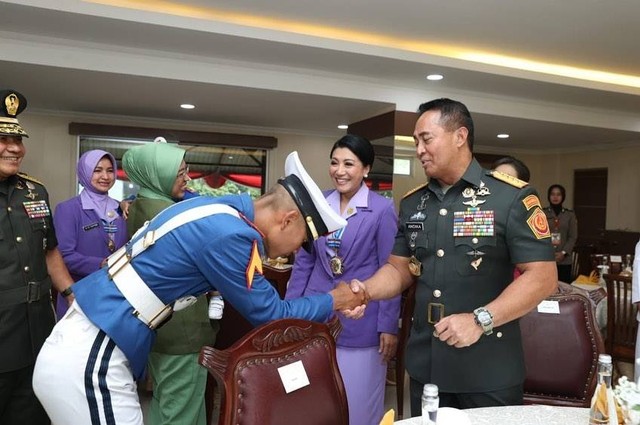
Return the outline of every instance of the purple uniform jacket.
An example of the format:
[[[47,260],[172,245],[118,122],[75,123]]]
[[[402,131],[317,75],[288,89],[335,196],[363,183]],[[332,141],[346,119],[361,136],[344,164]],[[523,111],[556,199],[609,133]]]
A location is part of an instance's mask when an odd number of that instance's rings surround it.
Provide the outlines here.
[[[395,212],[393,202],[369,190],[364,185],[350,202],[347,213],[352,206],[354,211],[346,217],[348,222],[341,239],[339,254],[343,261],[344,271],[343,275],[334,276],[329,265],[330,256],[327,252],[327,237],[320,237],[314,243],[313,253],[311,255],[302,249],[297,252],[285,299],[290,299],[308,295],[330,292],[340,281],[349,281],[354,278],[362,280],[369,278],[387,261],[392,249],[397,228],[397,216]],[[346,347],[369,347],[379,345],[379,333],[397,334],[398,328],[398,321],[400,306],[400,295],[389,300],[369,302],[364,317],[358,320],[349,319],[340,315],[343,328],[336,344]],[[334,191],[325,192],[325,196],[335,210],[339,210],[339,195]]]
[[[57,205],[54,214],[54,225],[58,239],[58,248],[72,277],[76,282],[99,269],[102,261],[111,254],[108,248],[108,236],[105,232],[98,216],[93,210],[83,210],[80,196],[76,196]],[[115,248],[121,248],[128,240],[125,218],[118,216],[113,223],[118,227],[114,236]],[[58,297],[58,314],[62,310],[66,311],[67,304],[63,297]]]

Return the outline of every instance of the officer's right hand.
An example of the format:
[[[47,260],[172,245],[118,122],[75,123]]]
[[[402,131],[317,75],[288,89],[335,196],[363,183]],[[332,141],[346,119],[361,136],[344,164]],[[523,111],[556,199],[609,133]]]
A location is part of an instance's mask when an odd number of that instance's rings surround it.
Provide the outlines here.
[[[343,282],[340,282],[330,293],[333,298],[333,309],[343,312],[360,306],[363,310],[368,302],[368,297],[366,291],[362,290],[354,292],[350,286]]]

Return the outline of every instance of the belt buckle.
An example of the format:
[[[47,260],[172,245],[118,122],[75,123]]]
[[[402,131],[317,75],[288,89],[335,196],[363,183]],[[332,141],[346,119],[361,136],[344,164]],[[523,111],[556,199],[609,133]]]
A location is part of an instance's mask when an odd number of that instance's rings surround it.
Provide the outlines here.
[[[167,304],[153,317],[146,323],[150,329],[154,330],[160,327],[167,320],[168,316],[170,316],[173,311],[171,304]],[[141,317],[138,311],[134,311],[133,315],[140,319]]]
[[[435,324],[439,321],[444,317],[444,304],[438,303],[429,303],[428,306],[427,316],[427,320],[429,324]]]
[[[32,282],[32,281],[27,283],[27,303],[30,303],[35,302],[40,300],[40,282]]]
[[[126,249],[126,246],[124,246],[112,254],[108,258],[108,275],[111,280],[124,266],[130,263],[130,256]]]

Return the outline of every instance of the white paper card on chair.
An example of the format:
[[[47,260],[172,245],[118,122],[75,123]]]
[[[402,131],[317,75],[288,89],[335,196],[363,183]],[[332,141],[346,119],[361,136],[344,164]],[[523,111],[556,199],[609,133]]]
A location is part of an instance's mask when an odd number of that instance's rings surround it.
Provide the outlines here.
[[[310,383],[307,375],[301,360],[291,364],[277,368],[286,393],[289,393],[311,384]]]
[[[611,255],[610,258],[610,263],[622,263],[622,256],[620,255]]]
[[[559,303],[558,301],[544,300],[537,305],[537,311],[540,313],[556,314],[560,314]]]

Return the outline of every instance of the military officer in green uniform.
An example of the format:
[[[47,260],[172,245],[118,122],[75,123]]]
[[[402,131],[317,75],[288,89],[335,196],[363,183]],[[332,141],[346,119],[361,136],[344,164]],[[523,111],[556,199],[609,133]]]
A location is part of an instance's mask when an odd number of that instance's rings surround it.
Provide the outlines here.
[[[51,210],[46,189],[38,180],[19,172],[20,166],[25,154],[22,138],[28,136],[15,117],[26,108],[26,99],[19,93],[13,90],[0,90],[0,317],[0,425],[47,425],[51,422],[33,392],[31,380],[36,357],[44,341],[53,328],[55,321],[50,292],[52,285],[64,294],[70,295],[71,278],[56,247],[57,242],[52,223]]]
[[[462,103],[448,99],[438,99],[421,105],[414,133],[417,156],[430,181],[406,194],[400,205],[399,227],[394,248],[388,262],[371,278],[363,282],[352,282],[352,287],[362,285],[372,299],[390,298],[416,282],[416,301],[411,333],[407,348],[407,369],[411,378],[411,408],[413,416],[421,415],[420,400],[424,383],[438,384],[441,405],[459,408],[522,404],[525,371],[518,319],[557,289],[557,277],[548,224],[535,191],[526,183],[508,175],[483,169],[472,155],[474,127],[469,111]],[[514,267],[523,273],[514,281]]]

